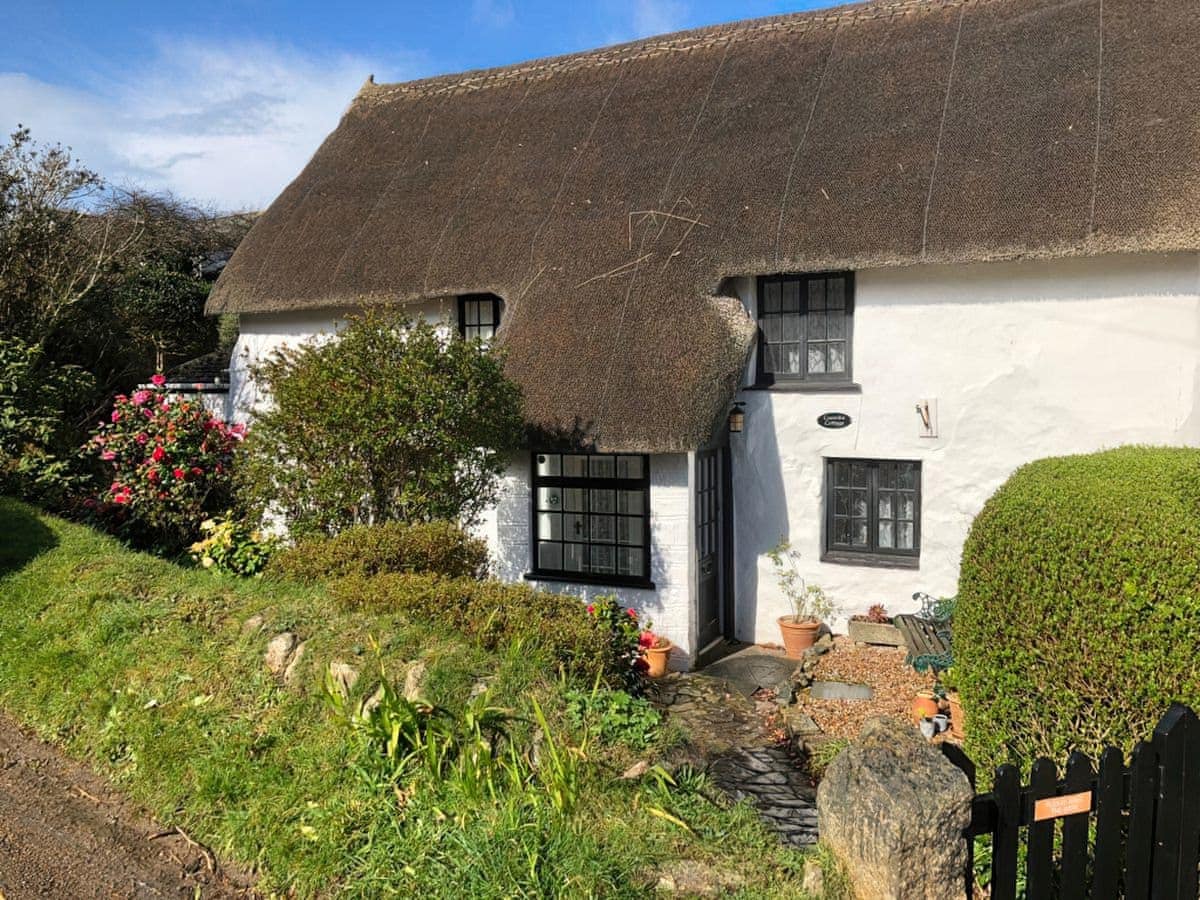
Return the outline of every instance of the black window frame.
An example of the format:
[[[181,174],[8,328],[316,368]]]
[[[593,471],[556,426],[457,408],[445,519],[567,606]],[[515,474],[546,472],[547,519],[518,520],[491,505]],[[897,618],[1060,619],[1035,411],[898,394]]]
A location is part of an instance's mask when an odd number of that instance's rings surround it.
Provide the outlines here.
[[[871,459],[838,457],[825,459],[824,486],[824,528],[822,561],[882,567],[918,568],[920,559],[923,480],[923,466],[921,460],[905,459]],[[867,466],[867,520],[868,546],[864,548],[840,543],[835,541],[836,493],[835,469],[838,464]],[[899,494],[910,492],[914,495],[913,549],[879,548],[879,495],[881,490]],[[911,489],[896,487],[880,487],[880,475],[884,466],[912,465],[915,472],[915,487]],[[906,521],[893,516],[892,522]]]
[[[653,589],[655,585],[651,579],[651,514],[650,455],[634,453],[606,454],[543,450],[530,453],[530,559],[531,567],[525,579]],[[588,548],[594,545],[612,546],[615,552],[621,547],[641,549],[642,555],[642,572],[637,575],[586,572],[544,568],[539,565],[540,522],[539,513],[550,511],[541,509],[539,503],[539,487],[577,488],[588,490],[638,491],[643,494],[643,512],[639,515],[610,512],[599,513],[617,518],[640,518],[642,522],[642,540],[640,544],[622,544],[615,536],[612,542],[587,540],[579,541],[557,540],[562,544],[579,544]],[[593,476],[540,475],[538,471],[539,458],[547,455],[586,457],[590,460],[598,458],[612,458],[615,471],[617,457],[638,457],[642,462],[640,478]],[[592,516],[590,493],[587,515]],[[614,571],[618,561],[614,554]]]
[[[755,383],[757,387],[784,386],[844,386],[853,384],[853,337],[855,280],[853,271],[826,271],[810,273],[783,273],[772,275],[758,276],[756,287],[756,320],[757,330]],[[845,355],[844,371],[837,373],[807,373],[809,297],[809,283],[816,280],[827,280],[831,278],[842,278],[845,282],[845,295],[843,308]],[[775,373],[767,371],[765,363],[767,343],[763,323],[766,316],[775,314],[765,312],[765,286],[772,282],[796,282],[799,286],[800,309],[797,313],[800,326],[799,342],[802,348],[802,373]]]
[[[486,343],[494,340],[500,328],[504,306],[502,298],[494,294],[486,293],[475,293],[459,295],[457,299],[457,323],[459,335],[464,339],[478,339]],[[479,323],[468,325],[466,319],[467,303],[491,303],[491,321],[487,323]],[[467,328],[478,328],[482,326],[488,326],[492,327],[492,333],[485,337],[477,334],[468,337]]]

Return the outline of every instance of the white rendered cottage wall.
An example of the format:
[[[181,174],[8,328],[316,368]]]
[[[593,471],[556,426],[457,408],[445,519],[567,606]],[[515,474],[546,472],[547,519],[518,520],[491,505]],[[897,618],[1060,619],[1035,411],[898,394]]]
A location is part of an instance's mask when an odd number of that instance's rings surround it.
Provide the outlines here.
[[[694,618],[692,614],[690,544],[691,526],[691,454],[667,454],[650,456],[650,499],[651,577],[656,589],[585,585],[548,580],[537,580],[536,585],[548,591],[574,594],[586,599],[615,594],[621,603],[653,621],[655,632],[666,635],[679,648],[673,655],[672,666],[684,667],[695,649]],[[493,550],[496,574],[506,581],[520,581],[531,568],[531,535],[530,454],[516,453],[503,482],[500,498],[493,516],[484,524],[484,532]]]
[[[913,591],[955,594],[961,550],[972,519],[995,489],[1021,464],[1041,457],[1091,451],[1130,443],[1200,445],[1200,256],[1180,254],[869,270],[856,273],[852,373],[862,393],[790,393],[744,389],[745,431],[731,436],[735,506],[736,635],[746,640],[779,640],[776,618],[788,611],[765,552],[784,537],[800,552],[800,574],[826,589],[847,616],[882,602],[893,612],[911,611]],[[911,459],[923,462],[920,570],[821,563],[825,457]],[[922,399],[936,400],[938,437],[922,439],[915,404]],[[849,413],[854,423],[841,431],[820,428],[815,419],[826,411]],[[753,312],[754,281],[739,278],[739,292]],[[745,383],[752,383],[753,359]]]

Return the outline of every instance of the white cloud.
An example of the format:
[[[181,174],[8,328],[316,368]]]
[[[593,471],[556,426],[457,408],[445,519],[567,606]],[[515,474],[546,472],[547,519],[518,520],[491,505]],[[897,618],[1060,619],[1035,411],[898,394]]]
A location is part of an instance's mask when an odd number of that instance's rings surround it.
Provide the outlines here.
[[[0,128],[9,131],[19,122],[30,127],[36,140],[70,145],[81,160],[111,181],[164,190],[223,209],[263,208],[295,177],[339,119],[367,75],[374,72],[385,80],[398,80],[419,74],[410,60],[396,70],[381,71],[377,63],[357,56],[314,56],[269,43],[228,44],[163,41],[150,53],[145,64],[81,90],[47,83],[23,73],[0,73]]]
[[[472,0],[472,19],[475,23],[494,28],[504,28],[513,22],[515,15],[513,4],[510,0]]]
[[[633,11],[632,26],[637,37],[651,36],[680,30],[685,27],[687,12],[686,4],[677,0],[636,0]]]

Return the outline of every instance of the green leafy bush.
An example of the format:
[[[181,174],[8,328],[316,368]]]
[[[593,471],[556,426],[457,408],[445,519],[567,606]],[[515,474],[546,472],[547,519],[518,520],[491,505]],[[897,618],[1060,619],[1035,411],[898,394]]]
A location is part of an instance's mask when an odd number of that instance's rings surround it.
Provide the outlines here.
[[[331,596],[342,606],[402,613],[413,618],[445,625],[471,637],[488,651],[520,641],[543,648],[568,673],[588,680],[598,676],[607,682],[621,684],[629,667],[629,658],[615,655],[608,627],[588,613],[578,597],[535,590],[527,585],[423,574],[382,574],[371,577],[351,576],[330,583]]]
[[[228,515],[201,522],[200,529],[204,537],[189,548],[189,553],[195,561],[205,568],[214,567],[221,571],[245,577],[261,575],[278,543],[277,539],[263,533],[245,521]]]
[[[1200,704],[1200,672],[1195,653],[1200,643],[1200,450],[1128,447],[1094,454],[1041,460],[1019,469],[983,507],[965,543],[955,625],[955,673],[965,711],[969,749],[978,762],[992,764],[1008,759],[1028,765],[1039,754],[1061,761],[1073,747],[1095,755],[1106,743],[1125,748],[1148,736],[1171,700]]]
[[[355,575],[373,575],[387,573],[429,573],[451,577],[483,577],[487,570],[488,558],[486,542],[471,536],[454,522],[409,523],[390,522],[371,526],[355,526],[334,537],[302,539],[293,547],[279,554],[271,563],[270,572],[279,576],[301,580],[317,580]]]
[[[251,503],[280,517],[294,536],[333,535],[354,525],[392,521],[452,520],[472,524],[494,500],[509,451],[518,445],[523,431],[520,389],[504,375],[502,358],[479,342],[447,337],[426,321],[414,321],[395,310],[377,310],[351,319],[335,339],[283,350],[255,371],[274,402],[257,415],[241,471],[241,496]]]
[[[56,504],[71,490],[82,487],[87,478],[78,464],[75,430],[66,415],[80,397],[90,392],[93,386],[92,376],[77,366],[55,364],[47,359],[41,346],[28,344],[17,338],[0,338],[0,493],[13,494],[41,502]]]
[[[621,743],[638,750],[647,748],[656,737],[661,721],[661,715],[645,698],[635,697],[623,690],[606,690],[597,686],[590,690],[569,687],[564,693],[567,715],[574,725],[594,733],[605,743]]]

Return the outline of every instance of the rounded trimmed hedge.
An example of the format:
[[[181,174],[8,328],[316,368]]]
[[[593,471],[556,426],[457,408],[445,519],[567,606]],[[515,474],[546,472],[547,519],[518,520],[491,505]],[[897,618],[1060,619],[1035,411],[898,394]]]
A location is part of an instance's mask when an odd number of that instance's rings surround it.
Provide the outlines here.
[[[955,672],[966,712],[968,749],[975,761],[989,766],[1008,760],[1025,766],[1042,754],[1062,764],[1072,748],[1096,755],[1106,743],[1128,750],[1147,737],[1172,700],[1200,706],[1200,449],[1126,447],[1094,454],[1045,459],[1022,467],[999,489],[976,518],[964,548],[954,628]]]

